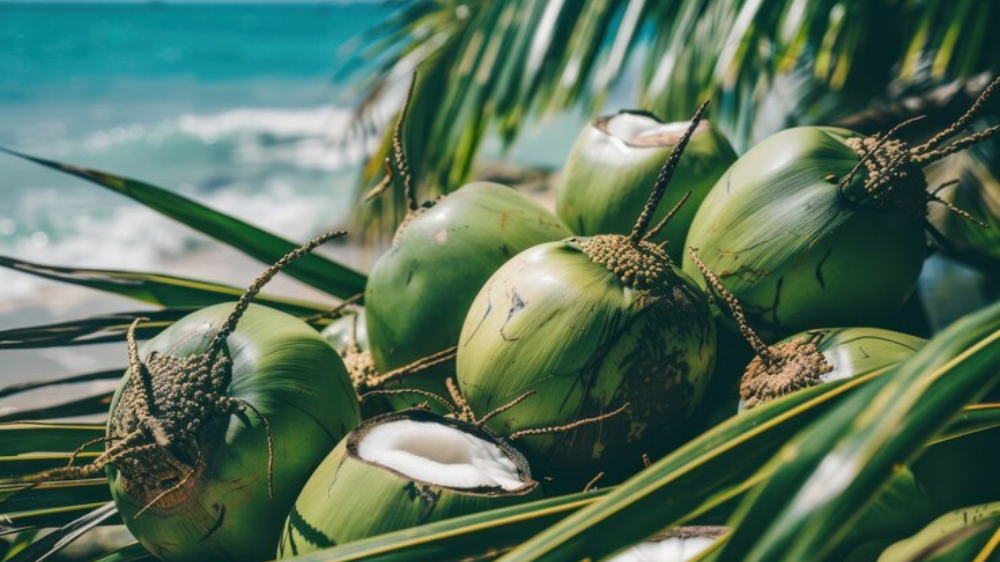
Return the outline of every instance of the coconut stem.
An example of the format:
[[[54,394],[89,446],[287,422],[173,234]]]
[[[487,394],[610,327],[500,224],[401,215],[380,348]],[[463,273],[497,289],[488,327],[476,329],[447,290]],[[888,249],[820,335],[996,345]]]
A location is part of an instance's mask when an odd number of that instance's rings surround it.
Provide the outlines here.
[[[394,127],[392,142],[395,166],[402,177],[405,198],[408,206],[408,210],[412,212],[419,207],[415,191],[412,184],[412,177],[402,137],[402,133],[407,117],[410,104],[414,93],[417,80],[417,73],[413,72],[404,101]]]
[[[463,395],[452,377],[447,377],[445,381],[446,387],[452,400],[459,410],[456,414],[457,419],[464,421],[471,422],[475,422],[475,416],[468,402]]]
[[[738,300],[724,285],[721,281],[698,257],[696,251],[693,247],[688,247],[688,254],[707,282],[723,298],[737,323],[741,334],[761,359],[767,363],[771,363],[776,359],[771,349],[756,333],[748,324],[743,310]]]
[[[688,190],[667,214],[662,220],[645,234],[642,239],[644,241],[649,241],[659,233],[670,221],[689,199],[693,192]]]
[[[1000,87],[1000,76],[998,76],[987,86],[972,105],[958,120],[948,127],[935,135],[925,143],[913,149],[920,154],[928,151],[945,139],[955,134],[970,123],[982,109],[988,99],[997,88]]]
[[[413,394],[430,398],[441,404],[454,415],[458,416],[459,412],[446,400],[437,394],[424,390],[412,388],[401,388],[403,389],[381,390],[373,390],[360,395],[359,399],[362,403],[369,398],[375,396],[387,396],[396,395]]]
[[[481,426],[494,417],[515,407],[531,396],[537,393],[534,389],[519,396],[513,400],[505,404],[500,406],[489,412],[476,422],[476,425]]]
[[[362,292],[351,296],[345,299],[329,310],[305,317],[301,319],[308,323],[328,318],[335,319],[343,315],[343,311],[353,304],[360,300],[364,297],[364,293]]]
[[[978,219],[965,210],[958,207],[952,203],[943,199],[936,194],[940,189],[940,188],[933,193],[928,193],[927,197],[929,201],[938,203],[943,205],[952,212],[966,220],[982,228],[989,228],[988,224]],[[948,182],[951,184],[957,183],[957,179],[955,182]],[[942,188],[949,184],[944,184]]]
[[[925,165],[938,161],[944,158],[974,145],[982,142],[990,138],[1000,131],[1000,125],[995,125],[984,130],[962,138],[943,148],[924,152],[913,157],[913,161]]]
[[[597,473],[585,486],[582,491],[584,493],[588,492],[604,477],[605,473],[603,471]]]
[[[672,151],[668,159],[660,171],[656,179],[651,193],[629,237],[629,243],[638,244],[642,239],[672,177],[678,163],[690,139],[693,135],[710,103],[708,99],[701,104],[692,118],[689,126]]]
[[[253,299],[268,282],[287,264],[306,255],[319,246],[330,240],[345,235],[346,231],[335,231],[321,235],[302,246],[288,253],[272,265],[251,284],[247,290],[240,298],[233,311],[213,338],[209,345],[209,350],[216,350],[220,349],[225,340],[235,329],[240,319],[247,309]]]
[[[456,357],[457,347],[452,347],[446,349],[389,372],[372,378],[367,383],[369,387],[377,387],[393,380],[405,377],[414,374],[450,360]]]
[[[629,407],[631,403],[627,403],[619,408],[606,414],[588,418],[583,418],[569,424],[564,425],[522,430],[513,433],[508,436],[508,440],[512,441],[524,437],[567,432],[578,428],[582,426],[600,422],[613,417],[621,413]]]

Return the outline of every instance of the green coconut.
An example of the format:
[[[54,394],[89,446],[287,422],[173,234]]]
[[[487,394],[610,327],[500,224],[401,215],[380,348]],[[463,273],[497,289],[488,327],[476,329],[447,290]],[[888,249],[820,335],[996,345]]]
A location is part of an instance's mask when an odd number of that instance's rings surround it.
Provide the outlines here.
[[[370,272],[365,294],[367,336],[377,371],[384,373],[410,364],[456,345],[461,327],[469,306],[488,277],[514,255],[539,243],[561,239],[571,234],[562,222],[536,202],[508,187],[493,183],[477,182],[466,185],[429,207],[422,207],[412,213],[400,228],[392,247],[375,264]],[[404,380],[406,386],[442,394],[446,392],[444,381],[451,371],[444,367],[425,370]],[[403,398],[394,398],[397,408],[412,404]]]
[[[661,247],[648,241],[648,225],[692,130],[700,119],[701,109],[668,161],[632,234],[573,238],[535,246],[506,263],[486,283],[469,310],[459,341],[457,363],[458,384],[474,413],[481,416],[528,392],[535,393],[517,406],[495,413],[488,423],[498,432],[513,437],[548,487],[562,491],[578,489],[602,471],[606,482],[615,482],[643,468],[642,455],[658,458],[691,434],[695,427],[690,423],[708,383],[716,350],[716,333],[706,297],[696,284],[674,265]]]
[[[48,472],[43,477],[91,478],[107,472],[112,496],[125,525],[144,547],[163,561],[270,560],[279,541],[282,522],[309,476],[336,443],[360,422],[359,405],[341,358],[313,328],[291,315],[249,303],[253,296],[287,262],[306,253],[339,232],[321,237],[283,258],[254,283],[237,304],[218,304],[186,316],[138,348],[133,338],[138,319],[128,333],[130,366],[113,399],[110,409],[105,452],[92,463]]]
[[[849,378],[904,361],[928,342],[923,338],[891,330],[866,327],[830,328],[809,330],[790,336],[773,345],[767,345],[750,325],[739,301],[717,275],[712,272],[693,249],[689,248],[688,257],[701,273],[715,298],[724,302],[745,340],[756,353],[745,369],[739,384],[739,410],[743,411],[802,389],[831,381]]]
[[[309,480],[288,516],[278,553],[279,558],[284,559],[376,535],[445,519],[538,499],[540,491],[523,456],[502,439],[486,428],[420,410],[407,410],[370,419],[349,434],[326,459]]]
[[[664,123],[648,112],[631,110],[591,120],[579,135],[563,169],[562,181],[557,193],[557,214],[577,235],[629,234],[648,197],[648,191],[661,167],[687,128],[688,122]],[[689,190],[690,198],[659,234],[650,240],[656,242],[667,241],[666,249],[671,258],[680,260],[689,227],[700,204],[716,182],[736,159],[736,153],[722,134],[707,121],[702,121],[686,148],[684,158],[679,164],[673,181],[684,190],[668,194],[653,220],[660,220]]]
[[[704,262],[724,280],[762,331],[781,336],[820,326],[887,325],[914,291],[926,253],[925,228],[930,200],[923,167],[989,137],[1000,129],[994,128],[944,144],[947,139],[963,130],[998,83],[994,81],[975,107],[955,124],[923,144],[913,146],[895,136],[905,123],[883,135],[866,137],[845,129],[826,127],[801,127],[779,132],[755,146],[735,162],[712,189],[697,212],[686,244],[697,249]],[[684,270],[694,274],[696,266],[685,257]]]
[[[844,379],[902,362],[925,345],[928,340],[900,332],[878,328],[852,327],[848,328],[831,328],[811,330],[788,337],[769,347],[767,354],[756,356],[747,367],[740,385],[740,410],[747,409],[801,389],[836,380]]]
[[[571,236],[569,229],[553,214],[521,193],[500,184],[481,182],[468,184],[440,199],[419,204],[402,139],[409,103],[416,81],[415,74],[409,92],[396,122],[390,154],[386,161],[387,177],[372,193],[382,193],[394,182],[401,184],[409,210],[396,232],[391,248],[376,261],[369,274],[365,293],[366,327],[377,385],[397,389],[400,385],[445,396],[445,379],[453,373],[453,361],[433,361],[453,352],[467,309],[487,278],[511,257],[530,246]],[[434,364],[407,375],[404,381],[384,382],[384,375],[425,362]],[[415,401],[400,395],[385,397],[397,409],[412,407]]]

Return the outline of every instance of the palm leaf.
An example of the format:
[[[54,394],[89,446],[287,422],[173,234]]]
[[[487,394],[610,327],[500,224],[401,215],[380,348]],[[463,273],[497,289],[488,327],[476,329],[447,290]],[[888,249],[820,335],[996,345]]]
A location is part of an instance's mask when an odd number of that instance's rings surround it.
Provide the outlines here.
[[[295,558],[299,562],[420,562],[428,560],[439,562],[457,562],[465,560],[489,560],[510,549],[543,528],[596,501],[608,491],[603,490],[562,496],[450,519],[378,536]]]
[[[987,561],[996,544],[990,545],[990,541],[996,534],[996,530],[1000,525],[1000,503],[992,503],[960,509],[941,516],[912,537],[894,544],[884,551],[877,562],[942,562],[956,560]]]
[[[214,210],[175,193],[143,182],[95,170],[73,166],[0,148],[4,152],[83,179],[130,198],[162,214],[233,247],[267,264],[274,263],[299,245],[233,217]],[[310,254],[288,265],[284,272],[303,282],[335,296],[347,298],[363,291],[366,277],[357,271],[317,254]]]
[[[39,539],[10,559],[9,562],[41,562],[56,554],[91,529],[112,519],[117,515],[117,511],[113,503],[107,503]]]
[[[49,404],[26,408],[20,408],[14,411],[0,415],[0,422],[22,421],[27,420],[49,419],[51,420],[98,414],[106,414],[110,406],[112,395],[110,391],[75,399],[55,404]]]
[[[532,117],[579,108],[590,114],[602,105],[611,89],[626,81],[637,81],[635,104],[671,120],[687,119],[704,98],[715,98],[714,117],[738,148],[775,129],[756,126],[767,105],[779,108],[783,118],[775,127],[814,123],[862,110],[875,100],[892,97],[888,84],[945,83],[999,67],[1000,57],[987,31],[1000,25],[1000,9],[989,0],[964,0],[960,2],[902,2],[895,0],[772,0],[680,0],[656,2],[645,0],[511,0],[506,2],[411,0],[392,3],[399,12],[367,37],[373,47],[347,63],[346,68],[378,69],[368,81],[359,121],[378,122],[374,114],[397,89],[391,87],[417,69],[421,73],[405,134],[415,173],[429,195],[451,191],[469,179],[484,136],[495,132],[509,144]],[[398,190],[370,207],[362,219],[383,227],[402,214]],[[373,155],[362,177],[366,187],[378,178],[388,142]]]
[[[91,562],[139,562],[154,561],[158,559],[151,554],[143,547],[139,544],[134,542],[111,553],[92,560]]]
[[[824,411],[834,410],[811,427],[828,428],[833,418],[837,423],[849,423],[856,418],[843,411],[844,406],[833,407],[850,393],[850,404],[869,404],[885,388],[898,389],[898,381],[906,376],[898,373],[894,377],[866,375],[836,386],[826,385],[811,388],[724,422],[628,481],[600,502],[568,518],[530,540],[502,559],[506,562],[577,560],[586,556],[598,558],[640,541],[666,527],[681,524],[688,518],[724,496],[765,480],[772,486],[783,457],[758,470],[788,439]],[[1000,361],[990,348],[982,349],[983,331],[964,323],[938,337],[908,365],[909,370],[900,373],[920,372],[926,365],[915,361],[936,357],[940,364],[946,363],[949,351],[953,356],[976,344],[975,362],[986,363]],[[740,540],[748,530],[736,528]],[[950,417],[962,404],[946,413]],[[745,525],[747,520],[739,519],[737,523]],[[756,519],[758,526],[768,522]],[[982,379],[981,369],[974,372]],[[999,304],[992,314],[1000,312]]]
[[[114,313],[82,319],[0,331],[0,350],[84,345],[119,341],[123,341],[130,325],[137,318],[149,318],[140,324],[135,333],[137,339],[148,339],[181,318],[197,309],[190,308],[170,308],[170,309]]]
[[[1000,370],[1000,302],[988,308],[953,324],[871,389],[846,401],[820,423],[808,428],[773,460],[774,475],[746,503],[732,520],[735,531],[717,560],[768,561],[800,560],[827,553],[878,489],[890,479],[896,467],[908,463],[962,407],[988,391]]]
[[[104,380],[119,379],[125,371],[125,366],[115,369],[111,369],[77,375],[73,375],[40,381],[32,381],[17,383],[0,388],[0,399],[17,394],[35,390],[51,386],[69,384],[75,384],[87,382],[92,382]]]
[[[236,301],[243,293],[245,289],[207,281],[154,273],[82,268],[71,268],[38,264],[0,255],[0,266],[48,279],[82,286],[134,299],[151,304],[167,307],[190,307],[199,308],[223,302]],[[318,313],[331,307],[323,304],[258,294],[255,298],[256,302],[297,315]]]
[[[33,422],[0,423],[0,456],[9,456],[41,452],[72,452],[85,443],[104,436],[106,429],[104,425]],[[88,451],[100,451],[103,446],[95,444],[84,450]]]

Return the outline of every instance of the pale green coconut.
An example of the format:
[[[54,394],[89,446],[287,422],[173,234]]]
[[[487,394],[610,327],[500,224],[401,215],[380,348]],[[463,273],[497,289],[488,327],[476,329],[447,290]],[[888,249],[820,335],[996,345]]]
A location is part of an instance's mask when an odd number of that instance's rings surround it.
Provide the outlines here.
[[[398,231],[393,245],[375,264],[370,272],[365,294],[366,326],[370,349],[378,372],[386,373],[455,346],[469,305],[489,276],[514,255],[536,244],[561,239],[571,234],[558,218],[523,194],[500,184],[477,182],[463,187],[430,206],[412,212]],[[449,364],[408,377],[400,384],[444,395],[444,379],[453,374]],[[413,405],[411,400],[394,396],[395,407]]]
[[[631,110],[591,120],[579,135],[563,169],[557,200],[557,214],[577,235],[629,234],[648,197],[650,185],[654,183],[657,173],[687,128],[688,122],[663,122],[647,112]],[[689,143],[675,173],[672,192],[666,195],[653,220],[660,220],[690,191],[690,197],[662,231],[650,239],[655,242],[667,241],[666,251],[671,258],[680,260],[689,227],[700,204],[715,183],[736,159],[736,153],[722,134],[707,121],[702,121]]]
[[[281,523],[304,484],[331,448],[360,421],[359,405],[344,365],[335,350],[312,327],[287,314],[249,303],[253,296],[285,264],[337,234],[322,236],[285,257],[258,279],[236,305],[220,304],[189,314],[137,349],[133,336],[137,320],[128,334],[130,366],[110,405],[106,451],[91,464],[52,471],[68,478],[96,477],[106,469],[113,499],[125,525],[143,546],[161,560],[183,562],[237,560],[250,562],[271,559],[280,535]]]
[[[801,389],[836,380],[844,379],[902,362],[925,345],[928,340],[899,332],[875,328],[855,327],[851,328],[832,328],[811,330],[791,336],[769,347],[766,355],[759,355],[748,365],[740,386],[740,410],[747,409]]]
[[[458,385],[476,415],[481,417],[527,392],[535,393],[517,406],[499,413],[488,422],[498,433],[511,435],[548,487],[561,491],[578,489],[602,471],[605,483],[618,481],[642,468],[644,454],[656,459],[691,434],[695,428],[691,421],[707,386],[716,351],[716,332],[705,295],[689,277],[674,266],[662,248],[644,239],[651,218],[694,126],[699,122],[702,108],[662,171],[637,225],[630,236],[606,235],[541,244],[522,253],[499,269],[486,283],[469,310],[459,342],[457,363]],[[625,406],[619,414],[561,432],[533,431],[604,416]]]
[[[791,336],[773,345],[767,345],[749,324],[740,302],[700,258],[693,248],[689,248],[688,257],[704,278],[714,295],[729,309],[742,335],[756,354],[745,369],[739,385],[739,411],[745,410],[805,388],[828,382],[852,377],[902,362],[925,345],[928,340],[908,334],[884,329],[863,327],[813,329]]]
[[[926,143],[914,147],[895,137],[900,126],[885,135],[866,137],[848,130],[828,127],[801,127],[779,132],[755,146],[736,161],[710,191],[694,218],[687,241],[744,305],[759,330],[783,336],[818,326],[886,325],[913,293],[926,253],[925,228],[929,197],[923,167],[1000,131],[994,127],[983,134],[973,134],[945,146],[943,141],[962,130],[975,115],[973,111]],[[685,257],[684,270],[694,274],[696,266]],[[997,86],[995,81],[982,99]]]
[[[288,516],[277,557],[284,559],[376,535],[450,518],[538,499],[540,491],[523,456],[502,439],[483,427],[419,410],[410,410],[372,418],[350,433],[326,459],[309,480]]]

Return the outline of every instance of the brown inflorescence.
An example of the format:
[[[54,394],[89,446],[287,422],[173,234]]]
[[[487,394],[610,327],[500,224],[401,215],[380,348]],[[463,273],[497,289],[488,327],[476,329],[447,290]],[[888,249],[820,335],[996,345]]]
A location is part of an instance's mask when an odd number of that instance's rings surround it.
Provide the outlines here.
[[[740,385],[740,396],[748,409],[758,405],[802,389],[814,386],[822,382],[822,375],[832,371],[833,367],[819,350],[813,338],[799,338],[792,341],[771,346],[771,360],[758,356],[748,365]]]
[[[581,242],[581,247],[590,259],[596,263],[603,265],[622,280],[627,285],[634,288],[647,290],[663,286],[672,262],[660,246],[646,241],[632,242],[625,235],[599,235]]]

